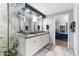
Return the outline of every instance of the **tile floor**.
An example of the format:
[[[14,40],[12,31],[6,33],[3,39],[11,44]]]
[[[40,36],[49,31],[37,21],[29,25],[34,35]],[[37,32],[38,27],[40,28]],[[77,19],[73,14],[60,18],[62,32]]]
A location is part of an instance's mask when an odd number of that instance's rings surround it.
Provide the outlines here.
[[[67,45],[67,41],[63,41],[63,40],[56,39],[56,45],[61,45],[59,46],[67,47],[68,43]]]
[[[54,46],[56,47],[52,46],[51,49],[49,44],[48,46],[42,49],[33,56],[75,56],[73,51],[61,46]]]

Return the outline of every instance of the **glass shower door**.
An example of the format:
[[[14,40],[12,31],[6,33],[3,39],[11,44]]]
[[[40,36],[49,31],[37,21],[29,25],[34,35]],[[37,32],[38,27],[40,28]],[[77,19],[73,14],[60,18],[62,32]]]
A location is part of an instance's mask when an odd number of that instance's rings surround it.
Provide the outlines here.
[[[7,41],[8,37],[8,24],[7,11],[7,4],[5,3],[0,3],[0,56],[4,55],[4,50],[5,52],[8,48],[8,39]]]
[[[20,37],[22,36],[20,32],[21,28],[19,27],[21,26],[20,23],[20,18],[19,14],[20,10],[24,7],[25,4],[19,3],[9,3],[9,50],[11,54],[10,55],[14,56],[12,55],[16,56],[19,55],[18,51],[19,53],[19,48],[18,50],[19,46],[18,48],[19,42],[17,42],[22,40],[20,40],[21,38]],[[20,49],[22,49],[21,47]]]
[[[18,49],[18,41],[22,41],[20,40],[24,38],[22,38],[22,33],[20,33],[21,29],[20,19],[19,12],[24,6],[25,8],[25,4],[19,3],[0,3],[0,56],[5,56],[3,55],[8,56],[15,56],[19,55],[18,52],[19,49],[23,50],[22,47],[19,47]]]

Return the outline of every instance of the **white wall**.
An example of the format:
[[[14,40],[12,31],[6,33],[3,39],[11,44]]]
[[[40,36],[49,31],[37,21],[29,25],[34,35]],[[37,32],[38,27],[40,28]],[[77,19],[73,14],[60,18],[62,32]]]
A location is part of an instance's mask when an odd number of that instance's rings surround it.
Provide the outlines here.
[[[74,51],[77,56],[77,5],[75,5],[74,8],[74,20],[76,23],[75,31],[73,35],[74,43]]]
[[[74,20],[76,23],[76,29],[75,27],[76,32],[74,34],[74,48],[76,55],[78,55],[79,57],[79,4],[75,4],[74,11]]]
[[[47,16],[44,20],[43,18],[43,30],[45,31],[49,31],[50,33],[50,43],[55,45],[55,24],[54,17],[51,15]],[[49,30],[46,30],[46,25],[49,25]]]
[[[79,57],[79,4],[77,4],[77,29],[76,27],[77,31],[76,33],[78,34],[76,34],[77,36],[77,54]]]
[[[43,30],[45,31],[49,31],[46,29],[46,25],[50,25],[51,19],[48,15],[44,20],[43,18]],[[49,26],[49,28],[50,28],[50,27]]]

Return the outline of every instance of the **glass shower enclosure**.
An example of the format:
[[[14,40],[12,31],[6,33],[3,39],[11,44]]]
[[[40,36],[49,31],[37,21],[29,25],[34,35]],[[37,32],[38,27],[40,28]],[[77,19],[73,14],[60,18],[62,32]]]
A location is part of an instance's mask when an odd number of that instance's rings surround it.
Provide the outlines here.
[[[24,5],[26,4],[20,3],[0,3],[0,56],[14,56],[18,55],[18,47],[17,49],[18,45],[18,41],[20,34],[18,34],[20,30],[20,21],[19,12],[21,8],[26,7]]]

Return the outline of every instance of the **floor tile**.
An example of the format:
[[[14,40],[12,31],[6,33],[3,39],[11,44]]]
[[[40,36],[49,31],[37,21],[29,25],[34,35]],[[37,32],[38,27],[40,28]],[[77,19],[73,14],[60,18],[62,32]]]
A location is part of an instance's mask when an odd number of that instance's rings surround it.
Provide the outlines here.
[[[46,46],[44,49],[42,49],[33,56],[74,56],[74,54],[72,50],[68,50],[66,47],[58,46],[53,47],[53,46],[49,49],[48,50]],[[49,46],[49,45],[48,44],[48,46]]]

